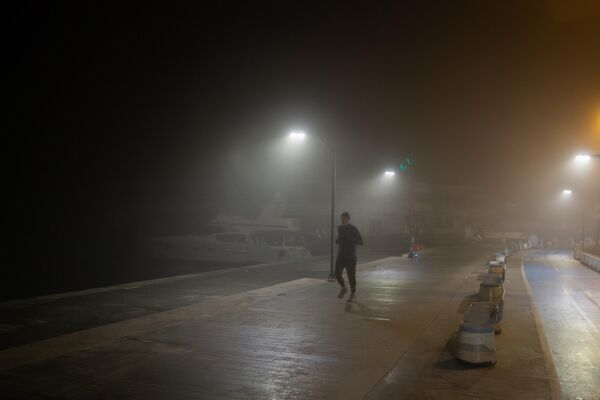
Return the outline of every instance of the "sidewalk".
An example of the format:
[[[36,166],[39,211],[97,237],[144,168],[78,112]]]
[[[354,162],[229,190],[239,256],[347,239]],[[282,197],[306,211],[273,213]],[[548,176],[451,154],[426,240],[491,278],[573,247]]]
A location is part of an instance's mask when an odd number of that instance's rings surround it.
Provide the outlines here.
[[[509,262],[505,286],[506,293],[502,334],[496,336],[496,342],[498,363],[493,367],[475,369],[464,366],[457,362],[452,355],[457,328],[467,304],[469,295],[477,292],[479,282],[471,279],[465,282],[451,301],[439,309],[440,313],[411,345],[407,352],[403,354],[392,370],[369,394],[368,399],[417,398],[438,399],[559,399],[560,391],[550,356],[546,348],[545,339],[536,327],[537,313],[532,306],[527,284],[522,275],[520,256],[512,256]],[[484,273],[485,267],[476,270]],[[459,302],[463,294],[465,301]]]
[[[223,297],[254,290],[302,278],[320,278],[327,276],[329,269],[329,257],[317,257],[310,260],[296,262],[264,264],[213,270],[206,272],[169,277],[71,292],[67,292],[14,301],[0,302],[0,350],[114,323],[203,302],[216,300]],[[361,251],[361,260],[368,262],[382,257],[379,251]]]
[[[485,270],[485,261],[491,254],[486,250],[470,248],[465,251],[427,251],[420,260],[388,258],[361,266],[358,273],[358,301],[350,305],[336,298],[337,285],[313,278],[304,278],[225,296],[62,335],[0,351],[0,388],[5,398],[119,399],[300,399],[423,398],[458,399],[551,398],[552,369],[546,365],[530,301],[517,257],[511,258],[506,285],[507,293],[503,333],[497,337],[498,363],[494,368],[465,369],[451,357],[448,346],[467,306],[469,296],[478,291],[478,274]]]

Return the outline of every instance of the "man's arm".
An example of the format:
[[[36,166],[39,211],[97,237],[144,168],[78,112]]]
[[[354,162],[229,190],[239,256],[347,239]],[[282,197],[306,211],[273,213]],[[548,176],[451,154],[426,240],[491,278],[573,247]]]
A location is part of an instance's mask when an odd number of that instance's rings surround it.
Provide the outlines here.
[[[357,245],[363,245],[363,240],[361,235],[358,229],[355,226],[354,231],[354,243]]]

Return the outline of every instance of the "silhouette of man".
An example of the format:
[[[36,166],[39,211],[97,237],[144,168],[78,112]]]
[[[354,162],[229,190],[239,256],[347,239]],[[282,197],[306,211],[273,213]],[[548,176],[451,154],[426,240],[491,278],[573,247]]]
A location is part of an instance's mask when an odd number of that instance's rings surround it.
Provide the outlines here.
[[[343,298],[347,291],[343,276],[343,270],[346,269],[350,286],[351,293],[347,301],[351,302],[355,299],[356,285],[356,268],[357,262],[356,249],[356,245],[363,245],[363,240],[359,231],[354,225],[350,224],[350,214],[344,211],[341,215],[342,224],[338,226],[338,237],[336,241],[338,245],[338,251],[336,261],[335,276],[341,288],[338,298]]]

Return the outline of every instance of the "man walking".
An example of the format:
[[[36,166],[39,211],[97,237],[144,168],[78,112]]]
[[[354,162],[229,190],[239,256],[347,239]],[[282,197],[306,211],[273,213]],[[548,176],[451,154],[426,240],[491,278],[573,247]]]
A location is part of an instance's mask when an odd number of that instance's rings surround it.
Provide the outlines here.
[[[346,269],[350,286],[351,293],[347,301],[351,302],[355,299],[356,283],[356,268],[357,262],[356,249],[356,245],[362,245],[363,241],[360,233],[358,229],[350,223],[350,216],[348,212],[343,212],[341,215],[342,224],[338,226],[338,237],[336,241],[339,244],[336,262],[335,275],[337,280],[341,286],[341,289],[338,298],[343,298],[347,290],[342,274],[344,269]]]

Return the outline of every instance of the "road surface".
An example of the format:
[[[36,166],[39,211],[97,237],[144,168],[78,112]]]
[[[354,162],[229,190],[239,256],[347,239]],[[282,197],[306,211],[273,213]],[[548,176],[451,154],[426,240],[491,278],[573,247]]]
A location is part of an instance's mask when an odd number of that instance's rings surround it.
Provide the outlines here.
[[[570,251],[535,251],[524,259],[524,268],[534,296],[559,379],[564,399],[600,399],[600,274],[574,260]]]

